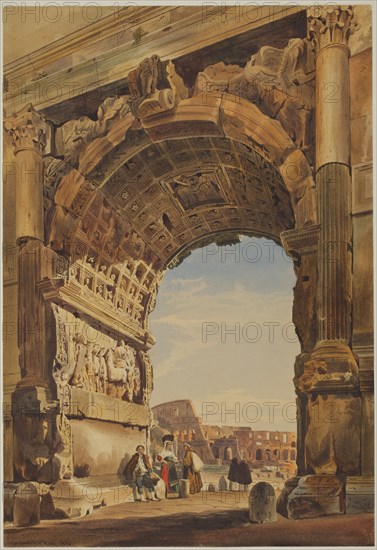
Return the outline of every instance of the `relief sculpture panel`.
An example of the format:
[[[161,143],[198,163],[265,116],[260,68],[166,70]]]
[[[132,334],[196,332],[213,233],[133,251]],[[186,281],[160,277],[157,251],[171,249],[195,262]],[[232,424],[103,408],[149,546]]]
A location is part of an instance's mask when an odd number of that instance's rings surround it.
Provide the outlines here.
[[[143,391],[141,380],[140,363],[136,361],[136,350],[121,340],[117,340],[93,328],[85,322],[59,306],[52,304],[54,314],[56,322],[56,355],[53,367],[53,375],[56,385],[58,397],[62,401],[66,385],[69,386],[123,400],[128,402],[143,403]]]

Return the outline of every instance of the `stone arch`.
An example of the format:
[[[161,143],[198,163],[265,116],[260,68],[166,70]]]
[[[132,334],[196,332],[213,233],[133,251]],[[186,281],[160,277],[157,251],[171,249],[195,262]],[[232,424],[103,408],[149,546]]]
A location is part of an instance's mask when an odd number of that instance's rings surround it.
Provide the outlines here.
[[[182,93],[173,82],[171,63],[163,61],[168,89],[159,89],[150,97],[147,90],[140,89],[142,100],[133,101],[132,110],[124,98],[108,98],[98,109],[98,120],[69,121],[66,135],[61,128],[46,130],[46,120],[29,106],[6,121],[6,128],[12,137],[18,166],[41,165],[35,160],[52,151],[44,161],[45,197],[40,193],[28,196],[30,186],[18,179],[17,190],[27,208],[24,223],[17,223],[16,240],[20,244],[17,281],[19,292],[19,330],[32,335],[29,341],[20,345],[21,382],[17,390],[35,388],[35,401],[43,412],[44,400],[55,399],[65,384],[57,362],[54,378],[58,391],[49,396],[52,355],[36,326],[45,328],[54,316],[45,304],[70,305],[75,320],[85,323],[93,309],[102,333],[125,334],[136,349],[135,361],[140,367],[143,388],[153,388],[152,370],[146,353],[153,343],[147,324],[148,313],[153,307],[159,282],[166,267],[172,267],[195,247],[211,240],[233,241],[239,233],[267,235],[279,242],[294,256],[297,279],[293,316],[303,351],[294,365],[300,424],[297,454],[299,473],[356,475],[369,470],[370,452],[366,464],[360,448],[368,439],[362,428],[365,417],[369,415],[370,394],[373,389],[367,374],[358,379],[358,366],[350,349],[357,344],[352,338],[352,250],[358,246],[352,239],[350,197],[351,188],[349,94],[346,83],[339,111],[326,102],[317,102],[316,150],[318,196],[321,212],[321,226],[316,226],[316,195],[310,168],[303,151],[290,140],[297,138],[274,113],[267,115],[247,98],[231,96],[229,85],[224,93]],[[186,135],[194,141],[209,135],[209,140],[224,140],[236,148],[241,144],[250,150],[246,156],[257,155],[269,166],[265,173],[279,173],[289,197],[293,215],[283,216],[285,222],[271,231],[258,220],[231,224],[232,212],[222,229],[216,229],[217,218],[209,219],[205,231],[198,228],[165,254],[154,247],[153,226],[149,227],[152,237],[143,238],[133,224],[139,214],[137,204],[122,215],[109,201],[109,180],[126,178],[125,164],[137,156],[169,143],[184,141]],[[309,13],[310,34],[317,54],[321,51],[321,62],[317,64],[317,91],[321,90],[327,74],[331,74],[334,51],[342,52],[335,78],[340,85],[349,81],[347,42],[351,30],[352,8],[332,10],[332,25],[324,26],[328,13],[321,10]],[[67,394],[53,413],[62,446],[69,449],[69,430],[63,407],[70,400]],[[317,412],[325,413],[326,405],[347,409],[336,428],[329,423],[316,427]],[[166,210],[160,210],[158,220],[163,226],[156,239],[175,231],[174,221]],[[301,40],[291,40],[283,58],[294,72],[297,67],[294,51],[304,46]],[[78,149],[69,133],[79,123],[81,135]],[[334,243],[334,234],[340,245],[333,262],[326,261]],[[148,426],[149,420],[146,406],[138,418],[138,425]],[[249,69],[261,68],[261,51],[248,64]],[[271,200],[276,208],[283,198],[271,190]],[[23,405],[23,394],[20,390],[14,401]],[[50,134],[55,137],[49,149],[44,148]],[[43,200],[46,208],[45,228],[42,220]],[[325,454],[318,444],[318,438],[325,442]],[[335,139],[330,129],[342,128]],[[361,363],[370,359],[361,357],[360,370],[369,371]],[[331,32],[340,20],[341,32]],[[129,196],[126,187],[122,192],[126,202]],[[287,78],[296,87],[297,78]],[[261,210],[257,205],[248,214]]]
[[[162,113],[158,118],[144,121],[142,129],[134,129],[135,117],[129,112],[122,118],[116,118],[106,135],[96,138],[83,149],[75,166],[68,161],[55,161],[48,165],[49,173],[49,185],[52,189],[54,203],[48,212],[46,232],[47,241],[58,248],[61,244],[59,241],[67,231],[69,226],[74,227],[74,220],[82,218],[96,195],[96,190],[103,188],[108,180],[135,155],[154,144],[172,140],[180,140],[186,137],[198,138],[202,136],[234,140],[256,151],[272,166],[278,171],[290,195],[295,212],[295,224],[300,227],[316,221],[316,210],[314,186],[311,170],[304,154],[292,141],[278,122],[265,115],[253,104],[242,98],[236,98],[229,94],[210,94],[206,96],[182,100],[174,112]]]
[[[146,372],[147,352],[155,340],[149,332],[148,317],[154,307],[158,288],[166,268],[175,267],[195,248],[214,242],[220,244],[237,243],[240,235],[263,236],[289,248],[283,235],[294,229],[310,231],[316,221],[315,191],[311,170],[303,152],[296,146],[277,120],[273,120],[261,112],[255,104],[227,93],[213,93],[181,100],[174,109],[162,112],[155,116],[137,119],[131,111],[118,112],[111,118],[106,131],[85,144],[73,161],[69,155],[64,160],[47,157],[45,164],[45,180],[50,192],[45,227],[46,244],[68,259],[68,284],[75,293],[84,291],[87,309],[91,309],[90,300],[99,300],[103,305],[100,324],[118,338],[116,325],[127,340],[139,349],[141,371]],[[301,326],[295,325],[300,341],[305,344],[306,314]],[[142,383],[146,389],[151,387],[145,373]],[[185,194],[186,185],[191,185],[189,195]]]
[[[232,447],[229,446],[224,448],[224,460],[231,460],[233,457],[233,452]]]
[[[95,246],[103,250],[107,238],[109,248],[120,253],[108,258],[104,264],[121,263],[130,258],[148,265],[140,268],[152,272],[157,287],[160,275],[166,267],[174,267],[194,248],[213,242],[234,242],[239,234],[265,236],[281,244],[281,234],[294,227],[309,226],[316,221],[314,184],[310,168],[301,150],[297,148],[278,122],[265,115],[253,104],[242,98],[235,98],[229,94],[214,93],[182,100],[174,111],[168,111],[135,124],[136,120],[131,112],[114,117],[106,134],[93,140],[81,152],[74,167],[66,161],[52,161],[48,181],[54,180],[52,201],[46,215],[46,242],[53,248],[72,258],[85,258]],[[212,189],[207,205],[213,199],[212,219],[205,219],[207,226],[201,231],[199,226],[186,232],[176,235],[176,241],[167,254],[157,255],[148,242],[149,236],[141,232],[135,220],[139,214],[137,201],[126,214],[123,208],[139,183],[133,180],[129,186],[123,184],[141,161],[148,162],[148,155],[177,152],[182,143],[190,142],[190,149],[197,151],[196,143],[211,142],[207,147],[208,159],[202,157],[204,171],[193,173],[192,164],[188,174],[170,166],[164,174],[169,181],[164,183],[167,198],[174,193],[188,212],[193,205],[185,204],[185,197],[172,187],[171,182],[178,173],[185,178],[194,178],[207,180],[219,190],[222,184],[221,178],[231,178],[230,188],[244,188],[244,194],[240,189],[241,203],[232,208],[225,191],[222,197]],[[259,193],[261,188],[248,179],[253,169],[252,177],[259,173],[268,190],[275,223],[271,223],[271,216],[258,204],[250,204],[247,193]],[[159,238],[167,242],[179,221],[162,208],[157,222],[152,220],[145,232],[161,231]],[[102,210],[103,216],[110,216],[109,226],[104,223],[96,243],[83,243],[81,236],[90,234]],[[215,216],[229,203],[226,220],[219,221]],[[201,210],[194,207],[189,223],[195,225],[195,215]],[[229,146],[238,158],[227,160]],[[155,297],[145,297],[150,310]],[[216,172],[216,165],[221,164],[225,169]],[[119,243],[122,235],[127,237],[127,242]],[[113,203],[114,193],[117,197],[116,209]],[[140,195],[141,201],[146,201],[145,195]],[[145,328],[148,314],[144,313]],[[158,160],[152,167],[157,169]]]

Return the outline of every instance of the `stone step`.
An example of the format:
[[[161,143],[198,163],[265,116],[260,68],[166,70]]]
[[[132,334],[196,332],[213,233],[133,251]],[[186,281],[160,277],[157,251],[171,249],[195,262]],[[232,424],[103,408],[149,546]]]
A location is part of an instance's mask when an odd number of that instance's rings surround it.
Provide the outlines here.
[[[74,478],[67,480],[60,480],[50,491],[53,503],[57,514],[64,517],[77,518],[90,514],[96,508],[104,506],[110,506],[134,500],[133,491],[133,486],[130,484],[124,484],[116,478],[112,479],[105,479],[100,476],[95,476],[81,480]]]

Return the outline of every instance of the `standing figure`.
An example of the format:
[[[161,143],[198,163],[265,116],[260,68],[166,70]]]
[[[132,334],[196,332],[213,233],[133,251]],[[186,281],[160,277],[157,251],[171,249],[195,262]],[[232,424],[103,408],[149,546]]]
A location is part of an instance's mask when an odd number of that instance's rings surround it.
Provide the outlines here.
[[[236,458],[232,458],[228,474],[228,479],[230,483],[229,487],[231,491],[236,489],[236,488],[235,484],[238,483],[239,477],[239,468],[238,459]]]
[[[88,383],[88,389],[95,392],[94,364],[93,366],[93,345],[92,343],[88,343],[87,345],[86,360],[85,364],[86,372]]]
[[[247,491],[248,487],[249,484],[252,483],[252,479],[249,465],[247,463],[245,460],[241,460],[241,461],[238,466],[238,482],[242,487],[243,485],[243,490]]]
[[[174,493],[178,492],[178,477],[176,469],[176,464],[178,460],[173,450],[173,446],[174,436],[169,434],[162,437],[163,445],[163,450],[158,454],[157,458],[161,463],[161,471],[160,476],[165,483],[166,489],[166,493]]]
[[[136,480],[137,494],[136,500],[145,502],[146,499],[143,493],[143,487],[145,487],[153,493],[152,501],[161,501],[157,496],[154,483],[151,476],[153,472],[149,457],[145,452],[145,447],[142,445],[138,445],[135,453],[125,467],[124,473],[126,480]]]
[[[106,349],[106,348],[101,347],[98,353],[99,359],[99,383],[100,391],[104,393],[106,393],[107,389],[107,366],[105,357]]]
[[[94,377],[95,387],[95,391],[97,392],[101,391],[100,387],[100,359],[98,354],[100,350],[100,346],[99,345],[95,345],[93,346],[92,355],[92,360]]]
[[[200,492],[200,491],[203,486],[202,480],[199,471],[195,471],[196,469],[194,466],[194,455],[198,455],[188,443],[185,443],[183,447],[184,451],[183,466],[184,466],[183,473],[183,479],[189,479],[190,483],[190,493],[192,494]]]
[[[140,80],[142,95],[146,97],[152,94],[156,91],[158,80],[158,67],[160,59],[158,55],[153,55],[149,58],[147,58],[140,63],[140,72],[139,76]]]
[[[87,354],[86,342],[82,335],[76,334],[73,339],[75,346],[75,369],[70,384],[80,387],[84,389],[89,389],[88,380],[86,370],[86,352]]]

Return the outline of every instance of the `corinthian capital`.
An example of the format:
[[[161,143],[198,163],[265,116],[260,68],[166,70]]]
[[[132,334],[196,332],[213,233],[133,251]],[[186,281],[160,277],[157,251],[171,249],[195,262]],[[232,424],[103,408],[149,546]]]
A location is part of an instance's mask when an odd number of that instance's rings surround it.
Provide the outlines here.
[[[31,104],[28,104],[18,113],[4,119],[4,125],[5,129],[10,135],[16,152],[23,149],[33,149],[42,154],[43,154],[50,128],[46,120],[41,114],[37,112]]]
[[[359,28],[358,24],[353,20],[354,14],[352,5],[345,6],[341,6],[334,4],[319,5],[308,8],[307,12],[308,22],[308,37],[311,41],[315,50],[317,53],[326,46],[333,44],[342,44],[347,46],[349,37],[353,32]]]

